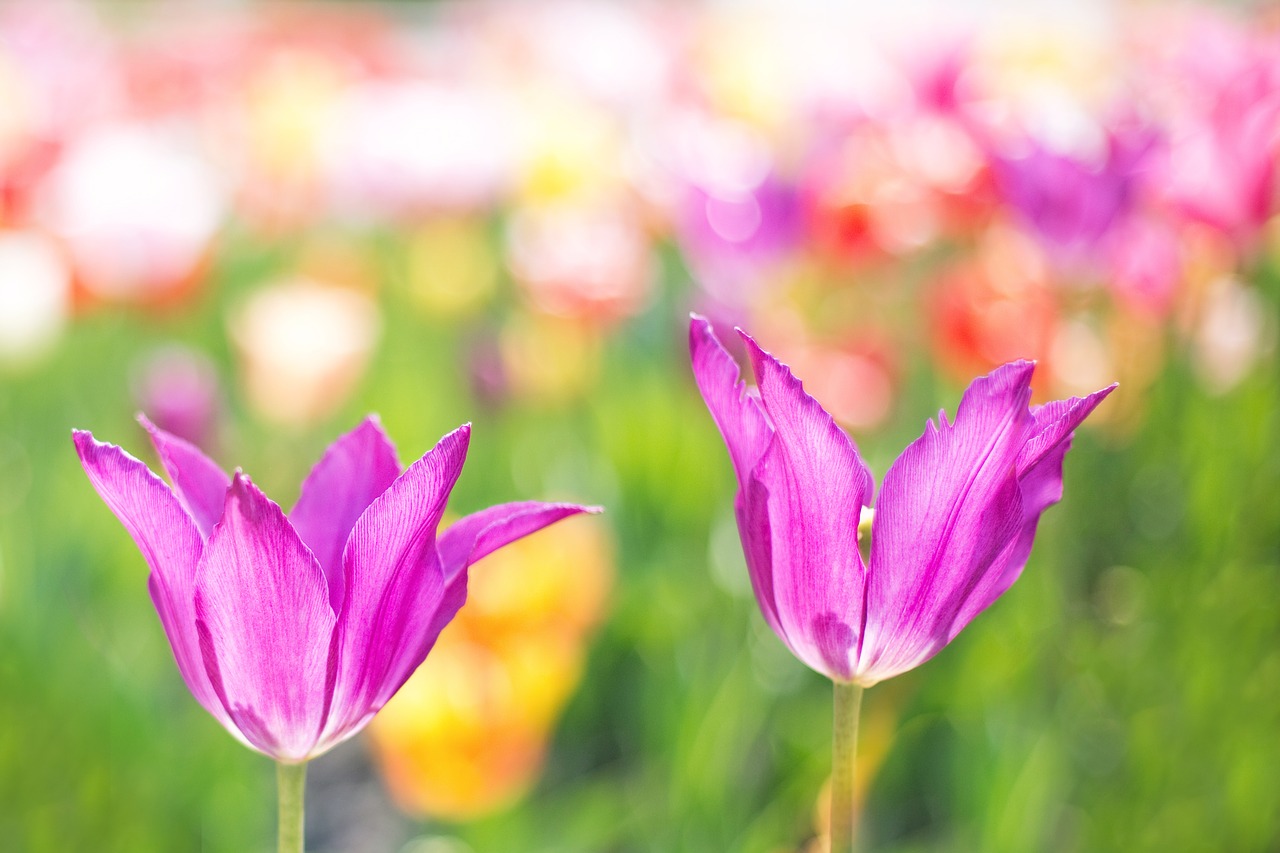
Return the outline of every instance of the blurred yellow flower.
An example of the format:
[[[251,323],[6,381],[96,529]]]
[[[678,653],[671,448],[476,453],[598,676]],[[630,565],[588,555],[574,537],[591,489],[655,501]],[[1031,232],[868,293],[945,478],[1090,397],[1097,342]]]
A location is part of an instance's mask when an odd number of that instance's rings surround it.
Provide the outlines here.
[[[509,378],[512,391],[524,398],[551,403],[572,400],[592,387],[598,376],[604,336],[597,326],[589,322],[537,313],[525,312],[513,316],[500,332],[500,347],[504,371]]]
[[[495,247],[487,234],[484,221],[478,217],[455,216],[427,219],[409,235],[408,264],[408,285],[411,298],[428,316],[447,318],[467,317],[476,314],[494,294],[498,283],[499,269]]]

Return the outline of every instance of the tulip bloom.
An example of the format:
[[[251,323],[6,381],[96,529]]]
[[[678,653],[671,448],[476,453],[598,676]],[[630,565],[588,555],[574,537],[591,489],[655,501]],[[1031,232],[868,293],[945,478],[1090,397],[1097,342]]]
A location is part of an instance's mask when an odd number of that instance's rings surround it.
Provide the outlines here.
[[[402,473],[395,450],[376,420],[370,418],[333,443],[303,483],[299,499],[288,516],[239,470],[230,478],[194,446],[145,422],[172,488],[118,446],[96,442],[89,432],[75,431],[73,441],[92,484],[133,537],[150,565],[149,588],[182,676],[197,701],[240,741],[286,765],[305,762],[360,731],[420,664],[465,600],[468,566],[498,548],[565,517],[593,509],[573,505],[526,502],[497,505],[460,519],[437,540],[436,529],[467,452],[470,427],[459,427]]]
[[[831,851],[850,850],[853,836],[853,759],[862,688],[919,666],[938,652],[1016,580],[1028,558],[1039,516],[1062,495],[1062,464],[1074,429],[1115,386],[1078,398],[1029,407],[1032,362],[1008,363],[968,386],[953,423],[943,414],[891,464],[875,502],[869,563],[864,564],[858,541],[863,510],[872,504],[874,481],[856,446],[783,364],[742,333],[758,384],[754,391],[746,390],[738,368],[705,319],[695,316],[689,330],[693,372],[701,393],[726,442],[739,482],[735,513],[756,598],[769,626],[802,662],[836,682]]]
[[[1012,362],[971,383],[951,424],[944,413],[889,467],[876,502],[868,566],[857,545],[860,514],[872,504],[873,480],[855,445],[782,364],[742,333],[758,383],[758,392],[745,391],[737,365],[719,343],[708,321],[695,317],[690,338],[694,374],[700,390],[727,443],[740,485],[734,508],[755,593],[767,623],[801,661],[831,679],[869,686],[922,664],[949,643],[969,621],[1008,589],[1025,565],[1040,514],[1062,496],[1062,463],[1073,430],[1111,390],[1029,408],[1032,362]]]

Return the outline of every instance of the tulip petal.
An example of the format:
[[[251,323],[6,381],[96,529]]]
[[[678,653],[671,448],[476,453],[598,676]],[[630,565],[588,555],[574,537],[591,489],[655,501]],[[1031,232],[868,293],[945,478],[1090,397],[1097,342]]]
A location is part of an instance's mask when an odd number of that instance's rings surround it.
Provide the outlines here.
[[[963,612],[978,613],[995,599],[975,594],[994,588],[986,574],[1000,575],[1001,559],[1023,531],[1023,503],[1015,466],[1034,422],[1028,407],[1032,363],[1016,361],[974,381],[964,394],[954,424],[947,424],[945,413],[899,456],[886,474],[873,525],[867,603],[868,616],[859,659],[859,682],[868,685],[917,666],[938,652],[958,632],[957,617]]]
[[[742,381],[740,368],[718,339],[710,322],[695,313],[691,318],[689,339],[693,372],[701,394],[726,443],[739,484],[734,504],[735,516],[754,593],[767,624],[786,643],[785,634],[778,618],[773,589],[772,549],[768,510],[768,488],[751,475],[774,436],[761,405],[758,395]]]
[[[466,600],[469,566],[502,547],[567,517],[582,513],[596,514],[604,510],[600,507],[587,507],[571,504],[556,504],[528,501],[497,505],[464,517],[448,527],[440,536],[437,545],[446,584],[445,594],[437,608],[434,620],[424,639],[428,650],[433,646],[440,633],[452,620]]]
[[[1017,537],[997,560],[957,615],[949,632],[948,642],[982,610],[1006,591],[1020,575],[1029,557],[1040,516],[1047,508],[1060,500],[1063,492],[1062,473],[1065,454],[1070,447],[1072,432],[1117,385],[1113,385],[1085,397],[1052,402],[1030,410],[1034,421],[1031,435],[1018,458],[1018,478],[1022,507],[1022,524]]]
[[[1096,407],[1105,398],[1119,386],[1112,385],[1081,398],[1075,397],[1031,408],[1034,424],[1030,432],[1030,436],[1018,459],[1019,474],[1034,466],[1061,442],[1068,439],[1070,435]]]
[[[230,478],[221,468],[191,443],[157,427],[142,414],[137,418],[149,434],[161,463],[173,484],[174,493],[195,523],[203,539],[207,539],[222,514]]]
[[[604,510],[600,507],[530,501],[496,505],[461,518],[446,529],[439,537],[438,548],[446,578],[452,580],[474,563],[500,548],[565,518],[582,513],[597,514]]]
[[[207,677],[196,631],[193,598],[198,565],[204,545],[194,522],[170,488],[140,461],[114,445],[97,442],[89,432],[76,430],[72,433],[76,450],[94,488],[134,539],[150,568],[148,587],[180,672],[191,693],[202,706],[226,725],[228,718]]]
[[[239,733],[256,749],[278,760],[297,761],[310,757],[325,718],[331,640],[335,619],[330,607],[323,570],[279,509],[241,473],[236,474],[227,495],[223,517],[209,538],[195,588],[196,623],[203,657],[214,689]]]
[[[702,396],[724,438],[736,472],[740,487],[744,489],[752,471],[764,453],[773,434],[758,400],[742,381],[739,366],[716,338],[711,323],[701,316],[692,315],[689,340],[694,377]]]
[[[1022,510],[1021,523],[1018,534],[994,563],[956,617],[948,633],[948,642],[979,613],[1006,591],[1020,575],[1030,555],[1039,518],[1047,508],[1060,500],[1063,493],[1062,472],[1065,455],[1071,444],[1070,433],[1040,458],[1035,465],[1019,476]]]
[[[773,569],[772,536],[769,517],[769,494],[767,485],[753,477],[736,497],[734,503],[735,517],[754,594],[766,622],[774,633],[787,642],[785,632],[779,619],[773,586]]]
[[[784,640],[807,665],[835,679],[851,679],[863,620],[865,570],[858,547],[857,532],[862,507],[869,504],[874,488],[872,477],[853,442],[785,366],[763,350],[748,335],[740,332],[751,358],[763,407],[774,428],[775,438],[751,475],[767,488],[769,525],[772,542],[772,589]]]
[[[336,660],[332,690],[333,700],[321,748],[326,748],[357,732],[392,696],[427,655],[440,628],[436,627],[438,613],[459,607],[466,587],[458,584],[450,595],[434,537],[449,495],[460,474],[469,443],[470,425],[466,425],[445,436],[436,447],[408,468],[382,495],[375,499],[356,522],[343,555],[347,591],[334,636]]]
[[[289,515],[290,523],[318,560],[327,577],[330,602],[335,613],[340,611],[344,594],[342,559],[343,548],[357,520],[370,504],[387,489],[400,473],[400,466],[394,446],[382,430],[377,420],[370,416],[354,429],[333,442],[302,484],[299,499]]]

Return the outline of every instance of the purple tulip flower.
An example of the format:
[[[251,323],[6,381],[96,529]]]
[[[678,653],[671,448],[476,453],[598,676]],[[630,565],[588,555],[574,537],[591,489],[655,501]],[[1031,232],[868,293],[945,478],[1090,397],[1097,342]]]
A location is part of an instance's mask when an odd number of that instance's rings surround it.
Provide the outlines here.
[[[876,501],[868,564],[864,564],[858,541],[860,518],[872,501],[874,482],[855,445],[784,365],[741,332],[759,386],[747,390],[736,364],[705,319],[695,316],[689,333],[693,370],[699,389],[726,442],[739,483],[735,512],[754,591],[768,625],[803,663],[835,681],[866,687],[919,666],[938,652],[1015,581],[1027,561],[1040,514],[1062,496],[1062,464],[1074,430],[1115,385],[1084,397],[1029,407],[1032,362],[1014,362],[972,382],[952,424],[943,411],[889,468]]]
[[[130,533],[150,565],[149,589],[182,675],[196,700],[242,743],[285,764],[305,762],[360,731],[416,669],[465,600],[468,567],[492,551],[567,516],[599,510],[575,505],[527,502],[498,505],[462,518],[437,538],[437,528],[466,456],[471,427],[462,425],[402,473],[395,450],[375,419],[369,418],[332,444],[302,485],[298,501],[288,516],[239,470],[231,478],[191,444],[144,421],[173,488],[120,448],[96,441],[88,431],[74,431],[75,448],[94,487]]]

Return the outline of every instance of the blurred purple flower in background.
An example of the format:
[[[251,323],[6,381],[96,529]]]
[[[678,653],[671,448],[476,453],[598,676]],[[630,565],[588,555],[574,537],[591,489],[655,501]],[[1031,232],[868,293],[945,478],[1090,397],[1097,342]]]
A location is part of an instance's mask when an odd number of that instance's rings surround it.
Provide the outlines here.
[[[74,432],[75,446],[92,484],[133,537],[150,565],[149,588],[182,675],[196,700],[242,743],[283,763],[306,762],[361,730],[425,658],[439,634],[465,602],[468,566],[494,550],[568,516],[597,510],[574,505],[527,502],[498,505],[460,519],[436,540],[437,527],[466,456],[471,428],[464,424],[402,473],[394,448],[374,418],[334,442],[303,483],[298,502],[287,516],[240,471],[230,478],[193,445],[144,421],[173,485],[172,489],[120,447],[97,442],[87,431]]]
[[[1026,149],[1015,156],[993,155],[993,167],[999,191],[1022,221],[1049,250],[1064,256],[1062,260],[1091,259],[1116,227],[1132,213],[1137,203],[1141,172],[1148,162],[1157,142],[1153,135],[1139,132],[1110,132],[1095,157],[1087,158],[1060,152],[1036,139],[1025,140]]]
[[[133,395],[141,410],[147,412],[158,427],[196,445],[208,448],[214,445],[217,428],[222,408],[222,393],[216,364],[204,352],[177,344],[170,344],[150,351],[135,369],[132,385]]]
[[[876,501],[869,564],[864,564],[858,541],[861,514],[872,502],[874,482],[855,445],[789,371],[742,332],[759,390],[746,390],[736,363],[716,338],[709,322],[695,315],[689,332],[693,371],[700,390],[726,442],[739,482],[735,513],[756,598],[770,627],[804,664],[834,680],[868,686],[918,666],[936,654],[1016,580],[1027,560],[1040,514],[1062,496],[1062,464],[1074,429],[1115,386],[1081,397],[1030,408],[1032,362],[1012,362],[972,382],[951,424],[944,413],[889,468]]]

